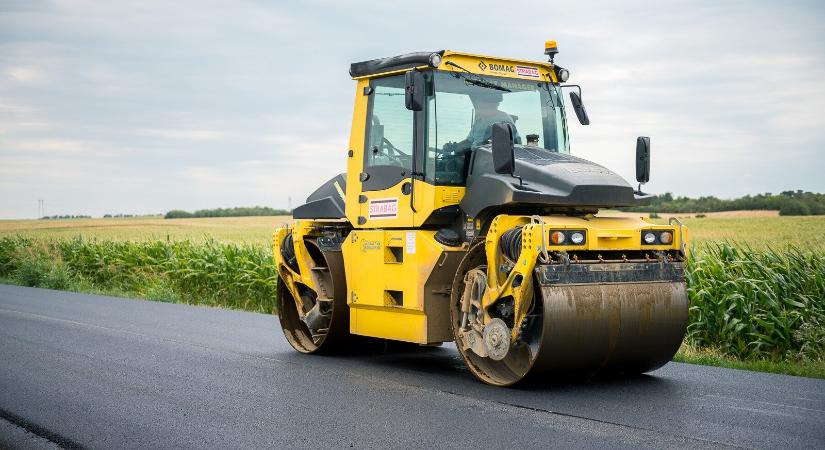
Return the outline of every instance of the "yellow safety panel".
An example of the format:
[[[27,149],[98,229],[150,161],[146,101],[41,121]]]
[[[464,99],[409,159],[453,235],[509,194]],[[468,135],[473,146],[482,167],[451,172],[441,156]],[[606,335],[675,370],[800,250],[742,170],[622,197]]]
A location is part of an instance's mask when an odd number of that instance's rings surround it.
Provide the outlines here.
[[[362,183],[359,178],[364,166],[364,153],[367,109],[369,97],[363,94],[364,88],[369,86],[369,79],[360,79],[357,84],[350,139],[347,157],[345,214],[350,223],[357,224],[357,218],[360,212],[359,196],[362,190]]]
[[[503,58],[446,51],[437,70],[442,70],[463,72],[462,70],[446,63],[450,61],[473,73],[481,75],[488,75],[526,80],[557,81],[551,63]]]
[[[462,253],[463,249],[456,247],[447,247],[434,240],[435,231],[415,230],[353,230],[342,246],[348,285],[348,301],[350,308],[350,331],[355,334],[393,339],[423,344],[451,340],[450,327],[428,323],[428,318],[441,323],[449,314],[447,294],[436,296],[432,285],[428,291],[425,287],[436,265],[446,260],[449,253]]]
[[[391,310],[361,306],[354,308],[350,306],[350,332],[359,335],[422,344],[429,343],[427,336],[427,317],[423,312],[400,309],[396,310]],[[451,338],[448,338],[432,342],[442,342]]]
[[[410,183],[410,179],[405,179],[387,189],[376,191],[366,191],[361,193],[364,199],[359,205],[357,217],[348,218],[353,225],[358,228],[403,228],[418,227],[422,225],[434,210],[447,206],[460,204],[467,188],[454,186],[436,186],[420,180],[415,180],[414,199],[415,212],[411,206],[411,194],[404,194],[401,187],[406,183]],[[387,217],[375,217],[373,212],[378,211],[373,205],[388,202],[395,208],[396,213]],[[359,218],[363,218],[363,223]]]

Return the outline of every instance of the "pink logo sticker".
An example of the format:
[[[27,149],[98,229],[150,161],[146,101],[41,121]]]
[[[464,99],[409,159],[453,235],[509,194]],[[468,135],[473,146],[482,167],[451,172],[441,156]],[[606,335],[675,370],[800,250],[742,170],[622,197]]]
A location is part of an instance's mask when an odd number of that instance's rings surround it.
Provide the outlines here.
[[[378,219],[389,219],[396,218],[398,214],[398,198],[387,198],[385,199],[376,199],[370,200],[369,209],[369,219],[373,220]]]
[[[535,78],[539,78],[540,74],[538,68],[533,67],[521,66],[516,66],[516,71],[517,75],[531,77]]]

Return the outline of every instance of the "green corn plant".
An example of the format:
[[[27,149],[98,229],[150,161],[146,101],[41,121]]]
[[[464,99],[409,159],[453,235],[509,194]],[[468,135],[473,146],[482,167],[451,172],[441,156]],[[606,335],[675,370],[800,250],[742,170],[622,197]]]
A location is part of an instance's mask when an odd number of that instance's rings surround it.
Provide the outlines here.
[[[825,254],[803,250],[792,246],[780,251],[773,249],[756,251],[746,247],[734,247],[727,243],[713,243],[696,249],[688,261],[686,273],[691,304],[687,341],[696,346],[713,348],[722,353],[744,359],[762,358],[767,359],[822,359],[825,355],[825,331],[820,324],[825,323]]]

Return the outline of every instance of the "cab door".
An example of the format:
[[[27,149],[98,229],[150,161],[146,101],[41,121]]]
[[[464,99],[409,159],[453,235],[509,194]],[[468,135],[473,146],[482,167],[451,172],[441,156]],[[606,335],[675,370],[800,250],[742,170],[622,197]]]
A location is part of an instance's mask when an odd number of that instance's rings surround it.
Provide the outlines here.
[[[358,227],[367,228],[408,228],[414,225],[414,212],[411,202],[412,184],[415,180],[413,176],[413,150],[416,143],[415,134],[416,126],[415,113],[405,107],[405,78],[402,74],[372,79],[367,90],[369,96],[366,121],[366,135],[362,170],[359,177],[361,191],[358,198],[359,205]]]

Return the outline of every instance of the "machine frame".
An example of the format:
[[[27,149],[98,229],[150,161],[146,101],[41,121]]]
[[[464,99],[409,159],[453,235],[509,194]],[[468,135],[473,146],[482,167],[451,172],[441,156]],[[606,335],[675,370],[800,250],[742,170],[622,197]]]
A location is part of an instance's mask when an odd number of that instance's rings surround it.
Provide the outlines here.
[[[467,186],[442,186],[429,183],[423,177],[420,158],[413,157],[410,173],[394,174],[398,181],[382,189],[365,189],[365,182],[373,175],[364,171],[372,81],[387,76],[435,69],[559,84],[559,67],[553,64],[444,51],[354,63],[350,72],[357,83],[345,178],[332,182],[331,196],[344,204],[341,217],[312,217],[309,207],[290,225],[281,226],[273,235],[274,256],[279,278],[279,305],[286,337],[297,350],[311,354],[334,346],[324,344],[334,334],[338,344],[355,335],[429,345],[455,340],[473,373],[488,384],[505,385],[522,379],[538,359],[535,354],[541,349],[524,350],[534,359],[525,367],[523,361],[499,370],[475,358],[497,358],[495,345],[517,343],[530,324],[524,322],[544,297],[544,311],[552,307],[545,298],[579,292],[594,297],[594,286],[626,286],[619,296],[628,295],[628,307],[610,312],[603,301],[589,306],[605,317],[627,317],[625,328],[652,327],[648,320],[629,310],[643,303],[661,309],[665,303],[677,305],[678,312],[665,314],[677,332],[662,331],[668,342],[647,360],[633,366],[646,371],[666,362],[681,342],[687,311],[683,268],[689,231],[680,224],[659,225],[641,217],[598,215],[598,205],[549,205],[524,215],[525,206],[486,210],[473,216],[460,208],[469,191]],[[425,117],[423,111],[413,111],[415,147],[421,143]],[[554,241],[554,232],[569,236],[575,231],[584,234],[580,244]],[[625,339],[633,345],[645,345],[636,338],[621,337],[618,323],[607,324],[613,339]],[[645,243],[646,232],[670,233],[670,242]],[[473,282],[484,287],[483,293],[471,294]],[[554,367],[571,371],[579,366],[569,365]]]

